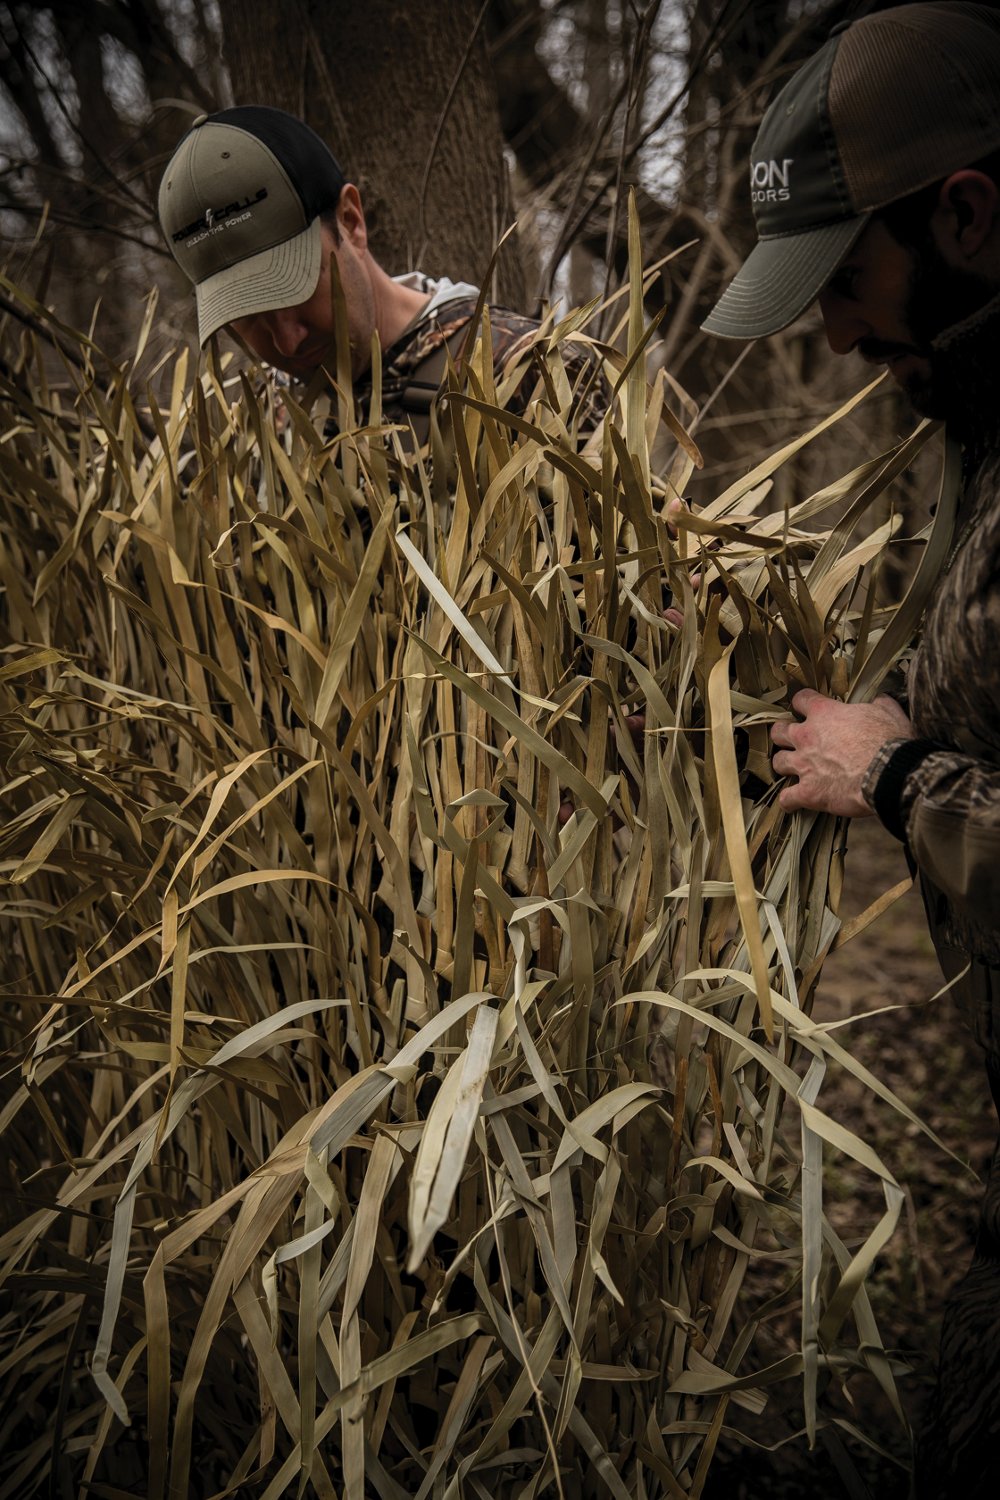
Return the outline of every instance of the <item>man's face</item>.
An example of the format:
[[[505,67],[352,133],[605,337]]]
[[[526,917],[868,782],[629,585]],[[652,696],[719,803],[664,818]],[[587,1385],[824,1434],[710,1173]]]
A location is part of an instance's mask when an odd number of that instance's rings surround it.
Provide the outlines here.
[[[344,297],[351,354],[352,378],[361,375],[369,365],[372,333],[375,325],[372,289],[363,264],[349,238],[342,233],[338,244],[330,228],[321,225],[322,256],[318,282],[311,296],[301,304],[236,319],[227,326],[242,339],[260,360],[301,379],[308,379],[321,365],[336,373],[336,329],[331,264],[336,262]]]
[[[948,391],[936,376],[932,341],[946,329],[983,307],[993,292],[986,281],[948,265],[929,233],[919,247],[901,245],[880,220],[874,218],[818,298],[830,347],[841,355],[855,350],[869,363],[884,364],[920,414],[933,417],[948,417]]]

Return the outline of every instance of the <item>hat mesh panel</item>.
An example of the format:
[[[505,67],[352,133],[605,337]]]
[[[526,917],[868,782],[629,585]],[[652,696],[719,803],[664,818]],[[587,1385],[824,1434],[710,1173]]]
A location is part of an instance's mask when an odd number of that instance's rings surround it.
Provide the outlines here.
[[[895,10],[857,22],[843,37],[831,72],[829,104],[847,183],[857,209],[877,208],[897,200],[986,155],[1000,143],[1000,17],[983,6],[908,6],[909,17]]]

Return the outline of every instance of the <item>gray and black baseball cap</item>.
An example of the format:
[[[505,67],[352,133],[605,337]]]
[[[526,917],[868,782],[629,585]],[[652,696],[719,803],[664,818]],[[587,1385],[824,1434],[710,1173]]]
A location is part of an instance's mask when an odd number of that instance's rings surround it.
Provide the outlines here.
[[[336,207],[346,180],[341,167],[321,139],[306,124],[281,110],[260,106],[239,106],[199,118],[177,148],[161,181],[158,206],[161,225],[175,259],[195,286],[200,343],[232,319],[291,306],[310,298],[318,282],[321,259],[320,214]]]
[[[702,326],[711,333],[732,338],[753,338],[776,333],[797,318],[820,293],[865,227],[873,212],[981,159],[1000,146],[1000,14],[988,5],[952,2],[901,5],[840,26],[770,104],[751,151],[750,182],[759,242]]]

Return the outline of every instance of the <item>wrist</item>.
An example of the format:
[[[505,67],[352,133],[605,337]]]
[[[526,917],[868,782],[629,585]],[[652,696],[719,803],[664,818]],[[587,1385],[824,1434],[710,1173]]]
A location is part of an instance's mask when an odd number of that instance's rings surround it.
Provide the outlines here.
[[[938,742],[927,738],[906,737],[887,742],[873,760],[863,780],[862,789],[865,800],[889,832],[901,842],[907,843],[905,794],[908,779],[927,757],[945,748]]]

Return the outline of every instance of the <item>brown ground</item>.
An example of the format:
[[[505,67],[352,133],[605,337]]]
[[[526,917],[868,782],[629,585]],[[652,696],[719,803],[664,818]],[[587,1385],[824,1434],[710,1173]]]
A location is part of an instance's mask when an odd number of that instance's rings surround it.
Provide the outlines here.
[[[912,890],[826,963],[813,1015],[820,1020],[858,1016],[839,1036],[850,1051],[902,1098],[973,1171],[963,1169],[918,1130],[848,1077],[827,1076],[819,1103],[874,1147],[908,1194],[904,1216],[870,1283],[870,1294],[886,1347],[901,1357],[896,1377],[911,1421],[918,1425],[929,1382],[944,1298],[970,1257],[981,1191],[977,1174],[984,1172],[995,1138],[996,1122],[979,1051],[949,995],[931,1001],[941,982],[916,889]],[[753,1435],[773,1451],[742,1448],[721,1450],[703,1500],[788,1500],[795,1495],[817,1500],[873,1495],[883,1500],[904,1500],[908,1489],[906,1437],[884,1398],[866,1375],[851,1378],[841,1411],[873,1438],[893,1457],[878,1457],[846,1439],[855,1473],[853,1478],[823,1440],[809,1454],[804,1438],[793,1436],[802,1423],[791,1382],[787,1394],[773,1396]],[[852,826],[842,913],[847,920],[907,874],[900,847],[872,819]],[[832,1152],[827,1161],[827,1213],[848,1243],[869,1232],[882,1207],[881,1193],[871,1178]],[[774,1328],[772,1358],[789,1351],[797,1331],[792,1318]],[[881,1015],[867,1014],[885,1006],[903,1007]]]

